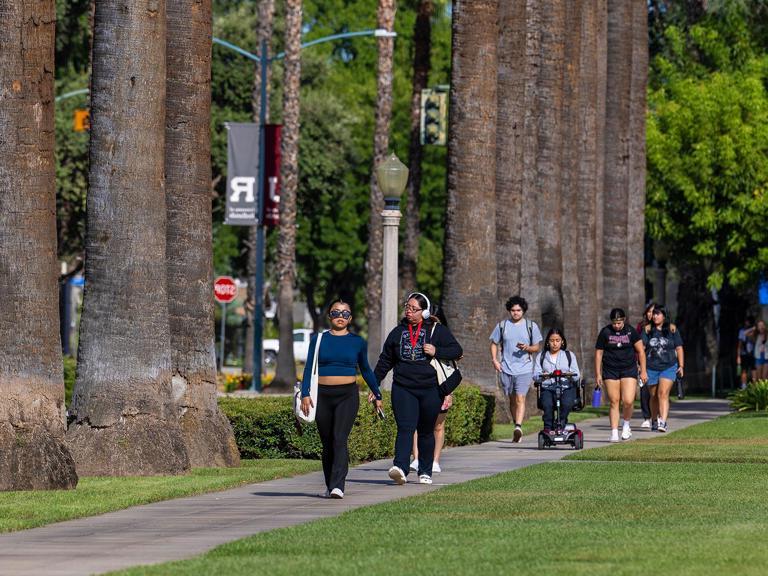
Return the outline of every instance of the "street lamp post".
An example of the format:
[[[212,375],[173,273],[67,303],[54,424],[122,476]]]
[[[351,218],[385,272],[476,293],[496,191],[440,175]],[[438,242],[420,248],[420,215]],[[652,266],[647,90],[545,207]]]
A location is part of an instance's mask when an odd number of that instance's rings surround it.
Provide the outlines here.
[[[392,153],[376,167],[376,176],[378,184],[384,196],[385,207],[381,214],[383,223],[383,249],[381,319],[381,343],[385,342],[388,332],[397,324],[399,308],[398,301],[398,237],[399,225],[402,214],[399,209],[399,200],[406,186],[409,172],[407,167]],[[391,377],[389,374],[383,383],[386,389],[391,387]]]

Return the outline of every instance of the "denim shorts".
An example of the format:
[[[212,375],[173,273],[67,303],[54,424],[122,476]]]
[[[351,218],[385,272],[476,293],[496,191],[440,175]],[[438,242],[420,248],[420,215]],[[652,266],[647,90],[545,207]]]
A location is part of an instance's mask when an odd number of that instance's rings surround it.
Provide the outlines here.
[[[674,382],[676,378],[676,373],[679,365],[676,363],[671,366],[663,370],[655,370],[647,369],[648,379],[647,385],[651,386],[658,385],[661,378],[663,378]]]
[[[512,395],[513,393],[519,395],[526,395],[532,383],[533,377],[532,373],[513,375],[508,374],[502,371],[500,374],[500,379],[502,387],[506,395]]]

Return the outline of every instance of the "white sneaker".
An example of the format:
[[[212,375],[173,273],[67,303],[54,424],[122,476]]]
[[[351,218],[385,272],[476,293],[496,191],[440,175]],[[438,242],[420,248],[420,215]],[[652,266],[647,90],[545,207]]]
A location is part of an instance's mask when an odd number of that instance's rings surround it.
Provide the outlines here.
[[[521,427],[522,426],[516,425],[514,430],[513,437],[513,442],[516,443],[520,443],[522,438],[523,434]]]
[[[343,499],[344,495],[343,491],[337,488],[334,488],[330,493],[330,498],[333,499]]]
[[[419,483],[422,484],[426,484],[430,485],[433,483],[432,479],[429,475],[423,474],[419,476]]]
[[[631,428],[629,424],[624,424],[621,435],[621,440],[626,440],[630,439],[632,435]]]
[[[661,432],[667,432],[668,429],[667,422],[659,419],[658,422],[658,431]]]
[[[611,432],[610,440],[609,441],[613,443],[619,442],[619,436],[618,429],[612,429]]]
[[[418,459],[414,459],[410,464],[410,469],[416,471],[418,471],[418,466],[419,464]]]
[[[392,466],[388,472],[389,477],[398,485],[403,485],[407,482],[407,478],[405,474],[402,469],[396,466]]]
[[[433,461],[432,472],[435,473],[441,473],[441,467],[439,463],[435,461],[434,463]]]
[[[651,427],[651,421],[650,419],[646,419],[642,422],[641,427],[641,428],[646,429],[650,429]]]

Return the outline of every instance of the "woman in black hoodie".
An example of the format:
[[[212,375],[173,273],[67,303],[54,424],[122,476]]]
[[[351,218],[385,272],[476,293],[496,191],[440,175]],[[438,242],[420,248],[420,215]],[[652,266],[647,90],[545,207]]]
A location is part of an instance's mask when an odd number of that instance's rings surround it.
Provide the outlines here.
[[[418,448],[420,456],[418,474],[420,483],[432,484],[431,478],[434,449],[434,426],[445,396],[457,386],[461,377],[458,369],[442,386],[438,386],[437,373],[430,363],[433,358],[444,360],[458,360],[462,355],[462,349],[449,330],[432,318],[431,306],[427,297],[420,293],[412,293],[406,298],[404,319],[388,334],[374,372],[378,381],[382,381],[389,371],[393,369],[392,405],[397,427],[394,461],[388,475],[398,484],[405,484],[408,475],[413,433],[418,430]]]

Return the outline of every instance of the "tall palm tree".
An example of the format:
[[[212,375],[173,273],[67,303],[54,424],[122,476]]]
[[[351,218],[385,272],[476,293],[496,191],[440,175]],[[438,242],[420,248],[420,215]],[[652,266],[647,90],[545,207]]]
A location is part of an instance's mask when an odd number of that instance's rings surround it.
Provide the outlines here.
[[[166,213],[164,175],[166,50],[166,14],[163,0],[148,4],[133,0],[120,3],[96,1],[94,24],[89,192],[87,199],[86,280],[80,336],[77,375],[71,414],[74,420],[67,433],[68,444],[82,475],[131,475],[180,473],[190,468],[171,388],[172,369],[166,283]]]
[[[174,399],[177,403],[181,428],[191,465],[197,467],[234,466],[239,464],[239,454],[229,420],[219,411],[216,396],[216,375],[213,296],[211,176],[210,151],[211,0],[182,0],[168,4],[167,10],[166,147],[165,162],[167,221],[167,243],[166,250],[169,317]]]
[[[246,313],[246,347],[249,351],[254,342],[254,328],[253,317],[255,306],[254,281],[255,275],[255,262],[254,253],[257,242],[257,226],[252,226],[249,230],[249,234],[247,246],[246,271],[248,279],[246,301],[245,305]],[[258,0],[258,16],[256,33],[257,43],[256,53],[260,58],[262,42],[266,41],[268,46],[272,36],[274,13],[274,0]],[[260,64],[256,63],[254,70],[254,78],[252,94],[252,108],[254,121],[258,126],[261,103],[261,83]],[[247,373],[253,373],[253,354],[247,352],[244,358],[243,371]],[[269,97],[265,104],[267,122],[269,118]],[[269,73],[272,67],[267,67],[267,94],[269,94]]]
[[[449,324],[461,341],[466,356],[461,366],[469,380],[487,387],[494,387],[495,377],[492,365],[487,358],[487,340],[498,314],[495,252],[496,242],[495,194],[496,154],[497,76],[487,72],[497,70],[498,21],[496,0],[457,0],[453,5],[453,22],[452,73],[450,99],[450,131],[448,145],[448,199],[447,204],[443,304]]]
[[[578,117],[574,129],[576,134],[582,135],[573,146],[578,146],[579,156],[575,185],[577,192],[575,210],[570,211],[579,215],[576,221],[577,241],[570,255],[576,259],[579,294],[578,331],[580,337],[579,348],[574,348],[581,359],[591,353],[594,338],[604,319],[600,316],[603,288],[602,244],[603,202],[604,128],[606,76],[606,36],[607,14],[606,0],[597,0],[589,6],[582,5],[581,22],[581,51],[578,66],[580,78],[580,89],[578,101]],[[593,366],[586,362],[586,373],[591,374]]]
[[[381,347],[381,312],[383,249],[383,234],[381,214],[384,206],[383,195],[377,184],[375,177],[375,168],[386,155],[389,144],[389,131],[392,112],[392,94],[394,37],[378,37],[377,88],[373,156],[370,185],[370,206],[368,252],[366,260],[366,313],[368,325],[368,342],[369,358],[373,361],[379,354]],[[393,31],[396,9],[395,0],[379,0],[377,12],[377,28]]]
[[[647,79],[647,36],[640,44],[640,37],[647,29],[646,3],[642,0],[608,0],[607,47],[607,70],[604,186],[604,241],[603,245],[604,271],[604,309],[619,305],[636,318],[642,311],[642,288],[644,284],[643,251],[644,162],[645,158],[644,145],[645,132],[644,125],[645,96],[644,92]]]
[[[414,45],[409,156],[409,181],[406,191],[405,232],[400,280],[403,293],[409,293],[417,289],[416,273],[419,248],[419,201],[422,171],[421,166],[423,151],[420,139],[421,101],[421,91],[427,88],[430,68],[431,42],[431,18],[434,12],[434,0],[419,0],[414,28]]]
[[[54,33],[55,9],[53,0],[4,2],[0,22],[0,72],[3,88],[0,92],[0,141],[4,145],[0,158],[0,291],[2,295],[0,319],[0,490],[63,489],[75,488],[78,480],[74,462],[64,442],[65,424],[64,390],[58,306],[54,147]]]
[[[277,252],[278,305],[280,346],[279,350],[274,387],[292,389],[296,379],[296,369],[293,351],[293,313],[296,255],[296,215],[298,180],[298,166],[300,111],[300,100],[302,0],[286,0],[285,30],[286,38],[284,77],[281,186],[280,219]]]
[[[522,253],[531,249],[531,236],[523,240],[523,206],[531,204],[534,199],[523,194],[523,172],[525,156],[534,152],[524,146],[525,139],[526,89],[535,79],[531,74],[536,70],[529,64],[527,40],[535,38],[535,34],[528,34],[529,2],[524,0],[499,3],[498,88],[498,105],[496,131],[497,144],[496,181],[496,251],[498,297],[500,301],[521,292],[521,265]]]

